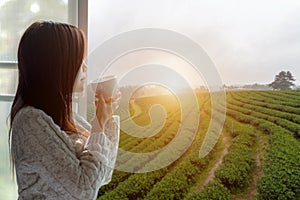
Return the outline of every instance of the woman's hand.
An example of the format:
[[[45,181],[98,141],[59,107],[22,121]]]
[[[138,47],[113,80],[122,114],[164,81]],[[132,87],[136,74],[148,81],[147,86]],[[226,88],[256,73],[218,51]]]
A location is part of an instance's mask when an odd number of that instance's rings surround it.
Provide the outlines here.
[[[96,114],[95,118],[92,121],[92,132],[103,132],[105,128],[105,125],[107,122],[112,116],[113,112],[112,102],[110,99],[109,101],[105,100],[102,94],[96,94],[95,98]]]
[[[118,90],[114,96],[114,97],[108,99],[104,99],[103,95],[101,94],[96,94],[95,98],[96,114],[95,118],[92,121],[92,132],[100,132],[104,131],[105,127],[105,126],[108,121],[112,116],[113,112],[117,109],[119,105],[119,101],[121,98],[121,92]]]
[[[119,106],[119,102],[121,98],[121,96],[122,96],[120,91],[118,89],[112,99],[113,113]]]

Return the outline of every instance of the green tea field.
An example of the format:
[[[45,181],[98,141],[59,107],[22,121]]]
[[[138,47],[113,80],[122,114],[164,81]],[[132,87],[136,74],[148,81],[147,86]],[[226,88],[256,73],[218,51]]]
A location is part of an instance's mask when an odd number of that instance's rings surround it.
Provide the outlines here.
[[[209,93],[196,93],[200,109],[200,119],[198,129],[191,145],[176,161],[166,167],[147,173],[131,173],[118,170],[114,171],[112,181],[107,185],[100,188],[98,200],[107,199],[151,199],[155,200],[180,199],[199,199],[203,200],[210,199],[241,199],[262,199],[266,200],[287,199],[300,199],[300,147],[299,143],[300,133],[300,91],[234,91],[226,93],[226,117],[221,136],[211,152],[203,158],[199,159],[199,150],[206,134],[211,118],[211,103]],[[130,152],[143,153],[152,152],[169,144],[176,135],[181,122],[181,112],[180,105],[174,97],[166,95],[162,96],[137,98],[130,108],[130,113],[134,122],[140,126],[145,126],[151,122],[148,111],[152,104],[158,103],[164,108],[166,115],[166,121],[160,131],[150,137],[134,137],[121,131],[120,148]],[[128,157],[122,160],[118,158],[119,166],[138,162],[134,158]],[[157,154],[151,158],[152,163],[160,159],[167,159]],[[124,116],[124,110],[118,109],[117,115]],[[140,163],[144,166],[148,163]],[[191,107],[189,109],[196,109]]]

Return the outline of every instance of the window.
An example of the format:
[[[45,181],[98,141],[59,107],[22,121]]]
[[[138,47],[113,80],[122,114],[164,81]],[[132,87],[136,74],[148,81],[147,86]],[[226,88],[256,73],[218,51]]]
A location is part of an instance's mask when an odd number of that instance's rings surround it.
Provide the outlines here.
[[[0,4],[0,18],[2,19],[0,22],[0,37],[1,41],[0,46],[0,65],[1,69],[0,74],[1,79],[0,82],[0,94],[11,94],[15,93],[16,86],[17,72],[16,68],[17,54],[17,49],[20,38],[25,30],[29,25],[35,21],[40,20],[49,20],[73,23],[77,24],[73,12],[74,8],[73,3],[76,1],[60,0],[45,1],[41,0],[17,0],[2,0]]]
[[[11,172],[9,166],[8,139],[8,127],[6,123],[6,119],[9,114],[13,98],[17,85],[18,76],[17,71],[17,49],[20,38],[27,27],[32,23],[38,20],[48,20],[65,22],[77,25],[78,7],[78,1],[74,0],[53,0],[49,1],[41,0],[1,0],[0,3],[0,60],[0,132],[2,136],[0,143],[0,199],[4,199],[8,200],[13,199],[17,199],[17,189],[16,182],[12,180]]]

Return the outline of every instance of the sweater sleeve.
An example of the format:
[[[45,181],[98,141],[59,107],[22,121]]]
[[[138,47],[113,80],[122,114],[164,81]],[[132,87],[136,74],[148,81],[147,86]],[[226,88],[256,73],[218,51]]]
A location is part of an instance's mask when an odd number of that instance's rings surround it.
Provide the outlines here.
[[[90,134],[83,152],[76,156],[75,150],[70,140],[64,131],[61,131],[59,127],[55,125],[51,118],[39,110],[27,110],[16,121],[16,126],[13,126],[13,132],[12,145],[14,149],[14,157],[17,164],[29,165],[34,172],[40,175],[40,177],[48,182],[50,187],[62,194],[67,193],[75,199],[95,199],[101,185],[105,184],[110,181],[114,166],[118,147],[118,142],[113,142],[108,138],[107,133],[100,132]],[[108,133],[113,134],[118,138],[119,131],[115,129]]]
[[[91,133],[91,134],[87,140],[87,142],[85,146],[85,149],[98,149],[101,151],[105,152],[107,159],[105,159],[105,165],[108,166],[108,169],[104,175],[101,181],[101,185],[103,185],[107,184],[111,181],[113,170],[109,170],[114,168],[115,163],[117,155],[119,139],[119,130],[120,120],[119,116],[115,115],[113,115],[113,116],[108,122],[106,125],[105,131],[103,136],[100,137],[104,139],[103,143],[107,144],[106,145],[100,146],[99,145],[93,146],[98,143],[96,143],[89,141],[94,139],[94,136],[99,138],[99,134]],[[102,148],[101,150],[98,148]]]

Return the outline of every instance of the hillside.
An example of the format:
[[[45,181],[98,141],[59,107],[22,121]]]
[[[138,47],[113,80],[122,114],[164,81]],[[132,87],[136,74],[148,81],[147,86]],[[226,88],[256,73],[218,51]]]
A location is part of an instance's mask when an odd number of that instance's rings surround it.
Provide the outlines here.
[[[200,119],[197,133],[190,147],[184,152],[182,156],[170,165],[148,173],[131,173],[115,170],[111,182],[99,189],[99,199],[237,199],[300,199],[300,147],[299,143],[300,133],[300,91],[233,91],[227,93],[227,108],[226,117],[221,136],[212,151],[204,158],[199,159],[199,150],[211,120],[211,105],[209,93],[197,93],[200,110]],[[156,151],[171,143],[176,136],[177,131],[181,124],[181,109],[177,99],[171,96],[162,96],[158,97],[148,97],[135,99],[134,103],[130,105],[130,113],[135,123],[141,126],[145,126],[152,122],[147,112],[152,105],[158,103],[164,107],[166,115],[166,122],[159,132],[149,137],[134,137],[121,131],[120,148],[127,151],[139,153],[144,153]],[[118,166],[135,165],[141,169],[150,163],[154,163],[166,158],[157,153],[144,163],[122,154],[118,155]],[[122,103],[118,112],[121,117],[128,112],[122,109]],[[126,119],[120,126],[126,126]]]

